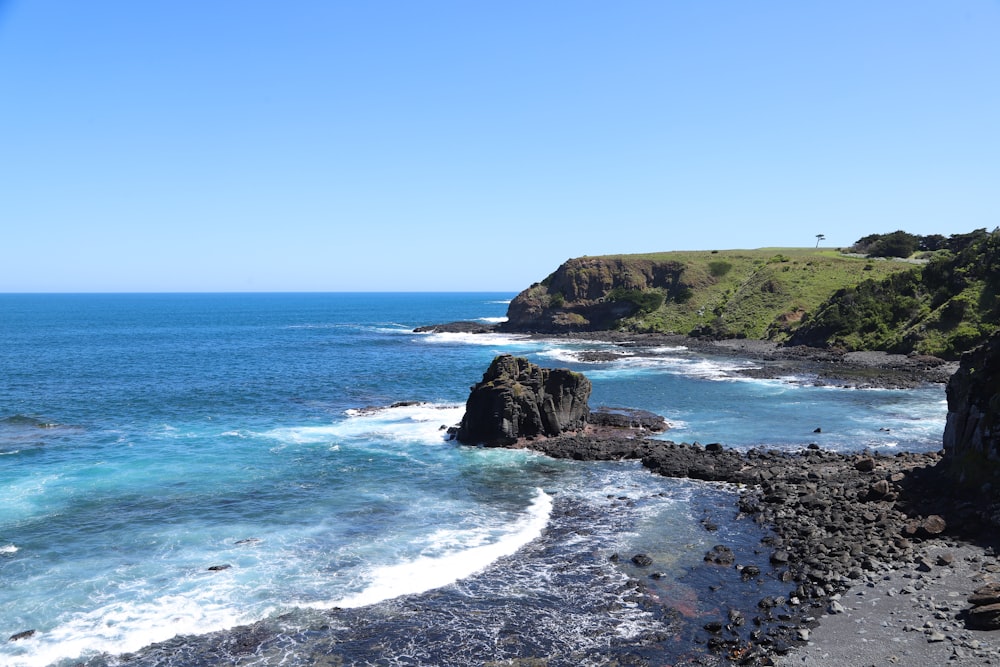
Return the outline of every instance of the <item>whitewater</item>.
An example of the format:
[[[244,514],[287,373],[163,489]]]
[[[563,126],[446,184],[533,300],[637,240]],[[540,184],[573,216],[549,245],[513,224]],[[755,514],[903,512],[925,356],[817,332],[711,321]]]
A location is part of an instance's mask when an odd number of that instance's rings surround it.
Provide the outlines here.
[[[654,477],[637,464],[557,461],[526,451],[463,447],[447,439],[447,428],[460,420],[467,392],[498,352],[524,355],[539,365],[568,367],[586,373],[594,387],[591,404],[651,409],[669,419],[669,440],[796,449],[814,441],[833,450],[927,451],[939,448],[946,412],[943,386],[904,390],[860,390],[813,385],[808,378],[751,379],[741,374],[753,361],[710,357],[679,347],[619,350],[602,342],[543,340],[514,335],[413,333],[415,326],[451,320],[501,321],[511,294],[401,294],[0,295],[0,615],[0,640],[27,632],[22,639],[0,642],[0,664],[22,667],[120,664],[124,653],[132,665],[317,664],[319,654],[359,664],[476,664],[529,651],[556,664],[592,664],[632,649],[639,637],[661,636],[689,651],[686,620],[720,603],[695,593],[704,551],[722,538],[752,546],[765,530],[737,520],[732,489]],[[639,596],[628,555],[641,551],[655,556],[659,575]],[[709,512],[722,532],[708,535],[701,524]]]

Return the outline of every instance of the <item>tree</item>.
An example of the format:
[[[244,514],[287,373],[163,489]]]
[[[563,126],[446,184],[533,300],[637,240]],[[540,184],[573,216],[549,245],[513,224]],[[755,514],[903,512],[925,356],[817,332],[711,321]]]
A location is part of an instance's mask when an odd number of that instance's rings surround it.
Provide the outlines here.
[[[816,237],[817,241],[816,244],[816,248],[818,248],[820,242],[826,239],[824,234],[817,234]]]

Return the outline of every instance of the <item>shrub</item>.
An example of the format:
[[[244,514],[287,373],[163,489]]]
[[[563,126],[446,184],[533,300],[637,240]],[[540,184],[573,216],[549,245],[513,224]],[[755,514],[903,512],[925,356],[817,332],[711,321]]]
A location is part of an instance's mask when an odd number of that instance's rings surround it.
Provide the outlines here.
[[[616,288],[608,294],[607,299],[610,301],[624,301],[629,302],[635,305],[638,312],[647,313],[652,312],[660,308],[663,304],[665,300],[663,293],[657,290],[637,290],[639,289],[628,290],[621,288]]]
[[[708,263],[710,274],[715,277],[722,277],[729,273],[732,268],[732,263],[722,260],[713,260]]]

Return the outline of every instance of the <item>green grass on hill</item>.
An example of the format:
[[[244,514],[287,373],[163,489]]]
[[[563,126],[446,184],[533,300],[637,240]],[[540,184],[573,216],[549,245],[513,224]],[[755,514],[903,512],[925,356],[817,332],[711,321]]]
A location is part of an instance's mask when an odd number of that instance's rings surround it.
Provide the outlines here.
[[[752,250],[683,251],[632,255],[605,256],[597,259],[621,261],[642,260],[683,264],[682,280],[690,289],[686,300],[668,300],[655,312],[637,315],[621,321],[619,326],[630,330],[687,333],[698,330],[716,335],[785,340],[805,312],[812,311],[839,289],[855,285],[866,279],[879,280],[893,273],[916,270],[917,265],[903,261],[852,257],[835,250],[806,248],[764,248]]]

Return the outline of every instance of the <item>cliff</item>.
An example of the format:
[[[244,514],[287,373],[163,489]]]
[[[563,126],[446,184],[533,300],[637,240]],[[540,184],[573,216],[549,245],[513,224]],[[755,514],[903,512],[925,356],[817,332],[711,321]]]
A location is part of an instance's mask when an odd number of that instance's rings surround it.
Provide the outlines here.
[[[951,378],[947,386],[948,415],[943,440],[946,458],[962,475],[975,478],[1000,470],[1000,334],[994,334],[987,343],[963,355],[958,371]]]
[[[772,248],[768,249],[656,253],[652,254],[587,257],[568,260],[549,276],[520,293],[510,304],[507,322],[501,328],[506,331],[552,333],[578,331],[618,330],[703,335],[722,338],[786,339],[805,313],[816,308],[840,289],[858,284],[862,279],[915,271],[915,265],[892,261],[872,261],[827,250]]]
[[[976,232],[945,237],[912,237],[910,246],[919,242],[935,249],[922,251],[911,257],[877,257],[829,250],[780,248],[586,257],[570,259],[542,281],[521,292],[508,307],[508,321],[499,328],[511,332],[554,333],[600,331],[682,334],[719,339],[746,338],[850,351],[873,350],[957,359],[1000,328],[1000,230]],[[880,248],[879,242],[912,236],[899,232],[880,236],[864,247]]]

